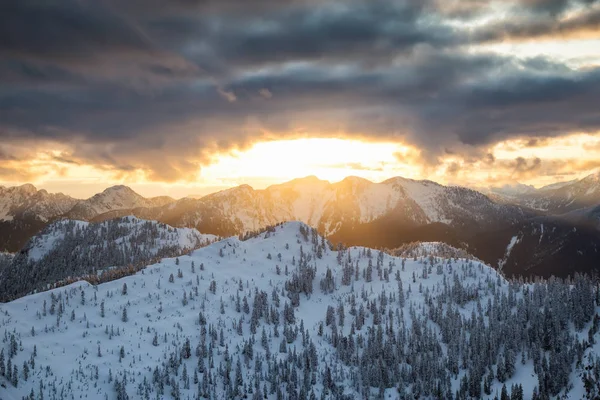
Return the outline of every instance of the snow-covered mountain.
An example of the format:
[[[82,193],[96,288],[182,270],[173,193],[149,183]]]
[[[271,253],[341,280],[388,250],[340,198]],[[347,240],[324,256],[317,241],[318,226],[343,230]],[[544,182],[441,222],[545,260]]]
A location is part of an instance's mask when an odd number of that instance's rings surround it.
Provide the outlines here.
[[[153,217],[176,226],[193,226],[204,232],[210,232],[222,235],[229,235],[255,230],[284,221],[299,220],[317,228],[328,236],[345,236],[345,232],[355,231],[362,226],[379,222],[413,227],[439,223],[454,227],[482,227],[492,224],[509,224],[527,216],[519,207],[495,203],[480,193],[463,187],[446,187],[430,181],[416,181],[397,177],[380,183],[374,183],[361,178],[349,177],[337,183],[330,183],[311,176],[259,190],[244,185],[206,196],[200,199],[183,199],[163,207],[135,211],[136,215],[146,218]]]
[[[51,194],[44,190],[37,190],[32,184],[26,184],[21,186],[8,188],[0,187],[0,221],[11,221],[17,218],[22,218],[26,217],[36,219],[43,221],[48,221],[67,212],[79,201],[61,193],[55,194]]]
[[[537,190],[534,186],[522,184],[518,182],[514,182],[512,183],[508,183],[501,186],[493,187],[490,188],[490,192],[503,196],[513,197],[520,196],[533,193]]]
[[[32,184],[26,184],[21,186],[8,188],[0,187],[0,251],[6,250],[13,252],[19,251],[29,238],[57,219],[65,218],[89,221],[97,221],[129,215],[132,209],[140,207],[153,207],[162,206],[175,200],[166,196],[146,199],[126,186],[114,186],[86,200],[75,199],[61,193],[55,194],[49,193],[45,190],[37,190]],[[104,218],[98,218],[101,214]]]
[[[142,207],[148,208],[161,206],[175,201],[171,197],[164,196],[153,198],[146,198],[140,195],[127,186],[119,185],[105,189],[104,191],[93,196],[88,199],[80,201],[71,208],[65,215],[65,218],[88,221],[108,212],[122,210],[126,211]]]
[[[202,234],[193,228],[175,228],[159,222],[142,220],[131,216],[98,223],[70,220],[59,220],[46,227],[43,231],[31,238],[23,248],[0,273],[0,301],[44,289],[68,279],[91,275],[101,280],[107,280],[119,275],[123,268],[136,269],[162,257],[180,255],[205,245],[216,240],[215,236]]]
[[[265,399],[444,398],[581,399],[598,397],[600,367],[596,287],[590,279],[541,281],[533,283],[508,282],[494,270],[472,259],[446,259],[434,257],[400,258],[361,247],[334,250],[310,228],[300,223],[287,223],[242,242],[234,236],[175,259],[165,259],[131,276],[94,286],[83,281],[0,305],[0,327],[7,339],[0,342],[0,394],[6,399],[20,399],[33,393],[33,398],[161,399]]]
[[[244,185],[198,198],[185,198],[177,201],[167,198],[146,199],[125,186],[112,187],[88,199],[76,202],[70,210],[54,218],[64,217],[96,222],[131,215],[144,219],[161,221],[172,226],[194,228],[201,232],[224,236],[237,235],[255,231],[280,222],[298,220],[316,228],[332,242],[392,249],[411,242],[443,242],[466,251],[494,266],[502,262],[506,270],[529,276],[534,271],[561,271],[565,259],[578,259],[579,251],[568,238],[578,237],[569,231],[578,229],[581,224],[590,225],[581,219],[565,218],[560,225],[561,239],[553,242],[557,246],[541,251],[545,255],[534,268],[529,268],[528,253],[516,251],[504,264],[504,253],[512,238],[520,232],[526,234],[535,232],[528,224],[536,219],[595,207],[600,204],[600,175],[595,174],[581,180],[536,190],[524,185],[515,184],[485,195],[477,191],[457,186],[444,186],[427,180],[418,181],[397,177],[378,183],[355,177],[348,177],[340,182],[332,183],[313,177],[297,179],[261,190]],[[40,219],[0,221],[0,250],[19,251],[28,238],[48,224]],[[590,256],[578,265],[579,270],[588,272],[600,265],[600,254],[597,259]],[[596,240],[593,232],[586,235],[586,242]],[[579,213],[596,224],[591,213]],[[565,254],[560,259],[553,254]]]
[[[554,215],[563,214],[578,209],[600,205],[600,172],[586,176],[579,180],[552,184],[536,190],[530,190],[510,195],[506,193],[496,193],[506,196],[505,201],[533,209],[542,211],[550,215]]]

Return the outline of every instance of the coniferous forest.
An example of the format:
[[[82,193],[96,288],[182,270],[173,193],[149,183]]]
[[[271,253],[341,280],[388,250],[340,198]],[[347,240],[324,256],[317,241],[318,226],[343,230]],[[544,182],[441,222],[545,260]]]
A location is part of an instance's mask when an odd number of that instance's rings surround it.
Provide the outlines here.
[[[131,276],[98,285],[80,282],[0,305],[0,327],[2,335],[0,377],[11,397],[33,399],[93,398],[144,399],[164,398],[175,399],[352,399],[356,398],[515,399],[598,398],[600,394],[600,358],[598,354],[599,294],[596,282],[580,274],[569,280],[508,280],[476,259],[429,256],[397,257],[367,248],[334,246],[303,223],[285,223],[240,239],[231,238],[145,268]]]

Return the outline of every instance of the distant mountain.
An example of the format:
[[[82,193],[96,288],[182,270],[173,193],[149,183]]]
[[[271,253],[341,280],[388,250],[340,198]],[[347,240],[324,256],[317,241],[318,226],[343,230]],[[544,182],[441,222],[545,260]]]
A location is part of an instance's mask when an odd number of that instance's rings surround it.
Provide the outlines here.
[[[490,192],[503,196],[510,196],[508,197],[520,196],[528,194],[535,193],[537,189],[533,186],[523,184],[516,182],[510,184],[506,184],[498,187],[494,187],[490,188]]]
[[[508,276],[523,276],[528,277],[539,276],[548,277],[552,275],[561,277],[572,276],[577,272],[598,273],[600,262],[600,230],[596,227],[562,218],[552,217],[540,217],[525,221],[510,227],[481,233],[473,237],[468,246],[467,250],[500,269]]]
[[[51,194],[44,190],[37,190],[32,184],[26,184],[21,186],[8,188],[0,187],[0,251],[16,252],[25,244],[27,240],[53,221],[64,218],[88,221],[97,221],[129,215],[134,208],[163,206],[175,200],[165,196],[147,199],[125,186],[114,186],[86,200],[75,199],[61,193]],[[105,214],[105,218],[98,217]]]
[[[584,179],[540,191],[521,184],[502,189],[503,194],[487,195],[463,187],[445,186],[429,181],[418,181],[397,177],[377,184],[361,178],[350,177],[334,184],[311,177],[298,179],[262,190],[256,190],[244,185],[197,199],[183,199],[163,207],[135,210],[136,215],[146,218],[155,218],[176,226],[195,227],[201,231],[226,236],[254,230],[283,221],[300,220],[316,228],[334,242],[375,247],[395,248],[413,242],[443,242],[499,268],[509,275],[551,275],[566,276],[575,272],[588,272],[599,269],[600,255],[595,248],[600,241],[597,230],[600,210],[594,207],[583,208],[577,218],[562,216],[564,210],[589,204],[600,204],[597,175]],[[511,252],[506,252],[515,237]],[[539,239],[543,228],[546,236]],[[549,208],[554,211],[541,211]]]
[[[594,174],[580,180],[553,185],[539,189],[516,183],[489,190],[486,194],[459,186],[446,186],[427,180],[420,181],[397,177],[377,184],[355,176],[333,183],[311,176],[256,190],[246,184],[198,198],[184,198],[176,201],[167,197],[147,199],[125,186],[112,187],[86,200],[64,200],[61,207],[31,204],[27,209],[56,210],[31,219],[16,218],[0,223],[3,232],[0,250],[18,251],[28,239],[51,221],[62,218],[97,222],[133,215],[141,219],[156,220],[172,226],[194,228],[201,232],[222,236],[239,235],[286,221],[298,220],[316,228],[333,242],[391,249],[413,242],[441,242],[466,251],[490,264],[515,274],[531,275],[535,271],[556,271],[563,276],[577,269],[584,272],[597,269],[600,262],[593,249],[600,213],[596,208],[600,203],[600,174]],[[556,225],[556,240],[541,250],[544,240],[519,256],[518,244],[527,242],[526,238],[518,242],[513,255],[506,257],[505,253],[514,235],[534,235],[541,222]],[[584,240],[588,255],[575,266],[561,269],[567,258],[574,259],[578,257],[576,240]],[[27,185],[20,188],[2,189],[14,192],[37,192]],[[2,204],[22,203],[10,199],[21,197],[11,195]],[[528,259],[535,251],[540,257],[536,260]],[[54,196],[41,191],[40,197]],[[24,215],[11,211],[14,216]],[[561,258],[552,254],[565,254]],[[6,206],[7,210],[17,209]],[[577,229],[578,235],[571,234]]]
[[[559,182],[547,185],[542,187],[537,190],[539,191],[547,191],[551,190],[558,189],[576,182],[578,180],[570,180],[572,181]]]
[[[18,219],[28,218],[37,219],[41,221],[48,221],[69,211],[78,201],[78,200],[61,193],[55,194],[51,194],[44,190],[37,190],[32,184],[26,184],[21,186],[8,188],[0,187],[0,221],[6,222]]]
[[[537,189],[524,191],[509,195],[505,192],[497,191],[495,193],[503,196],[502,201],[541,211],[550,215],[554,215],[563,214],[575,210],[600,205],[600,173],[595,173],[578,180],[553,184]]]
[[[78,200],[60,193],[52,195],[45,190],[38,190],[30,184],[8,188],[0,187],[0,251],[16,252],[33,235],[43,228],[50,221],[69,211],[78,201]]]
[[[63,216],[69,219],[83,220],[88,221],[108,212],[122,210],[129,210],[142,207],[148,208],[165,205],[174,201],[174,199],[164,196],[153,198],[146,198],[140,195],[127,186],[119,185],[108,188],[102,192],[97,194],[86,200],[79,201]]]
[[[22,250],[4,262],[5,267],[0,272],[0,302],[38,290],[44,290],[58,282],[84,277],[96,277],[100,280],[109,280],[120,273],[121,268],[137,269],[164,257],[175,257],[217,240],[215,236],[202,234],[195,229],[185,228],[175,228],[159,222],[142,220],[134,217],[126,217],[98,223],[69,220],[59,220],[49,225],[41,232],[30,239]]]
[[[430,181],[417,181],[401,178],[394,178],[381,183],[374,183],[361,178],[350,177],[334,184],[312,177],[306,177],[257,191],[246,184],[197,199],[186,198],[162,207],[134,210],[135,214],[143,218],[152,217],[173,225],[194,227],[202,231],[222,235],[233,235],[289,220],[299,220],[317,228],[328,236],[348,237],[355,231],[366,225],[379,223],[418,227],[434,224],[442,224],[456,228],[483,228],[490,225],[509,224],[523,219],[526,215],[518,206],[496,204],[481,193],[463,187],[446,187]]]

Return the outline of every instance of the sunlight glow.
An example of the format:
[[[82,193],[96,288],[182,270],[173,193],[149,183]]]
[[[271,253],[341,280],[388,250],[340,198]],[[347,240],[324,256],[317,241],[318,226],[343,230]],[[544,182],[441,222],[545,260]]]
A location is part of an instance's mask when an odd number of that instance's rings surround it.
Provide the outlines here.
[[[399,161],[398,156],[408,156],[412,150],[408,147],[395,143],[386,143],[364,142],[357,140],[309,138],[256,143],[250,150],[220,157],[217,162],[202,169],[201,175],[208,181],[214,183],[237,184],[250,182],[258,189],[273,183],[310,175],[314,175],[321,179],[332,181],[338,181],[348,176],[358,176],[377,181],[386,179],[394,175],[417,176],[419,171],[415,166]]]
[[[396,176],[415,179],[428,179],[444,184],[454,184],[479,188],[513,182],[518,182],[537,186],[584,177],[600,167],[600,135],[572,134],[563,137],[544,139],[527,138],[506,140],[484,149],[476,156],[465,158],[457,154],[441,156],[436,164],[426,164],[419,149],[399,143],[362,141],[357,139],[327,138],[309,138],[259,142],[244,150],[236,150],[214,155],[212,164],[198,166],[198,171],[188,171],[195,179],[172,182],[152,181],[144,170],[121,171],[69,161],[68,149],[35,151],[36,155],[30,159],[8,161],[7,165],[23,173],[0,184],[10,186],[30,182],[51,192],[63,192],[79,198],[86,198],[114,184],[125,184],[146,197],[164,195],[179,198],[191,195],[197,197],[242,184],[248,184],[256,189],[311,175],[332,182],[338,182],[349,176],[358,176],[377,183]]]

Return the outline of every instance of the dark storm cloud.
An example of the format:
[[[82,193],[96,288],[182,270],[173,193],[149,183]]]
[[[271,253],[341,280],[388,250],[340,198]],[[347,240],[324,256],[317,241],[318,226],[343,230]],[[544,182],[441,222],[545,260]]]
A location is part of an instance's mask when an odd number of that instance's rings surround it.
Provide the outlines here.
[[[426,44],[436,47],[441,47],[457,43],[459,34],[438,20],[436,24],[421,22],[423,9],[412,4],[371,2],[350,8],[338,5],[308,10],[281,11],[268,18],[261,20],[262,27],[254,23],[223,33],[217,40],[217,47],[224,50],[222,54],[226,59],[244,63],[250,62],[285,61],[293,59],[311,60],[325,58],[352,58],[355,54],[365,59],[393,55],[407,51],[420,44]]]
[[[16,144],[23,139],[66,143],[72,150],[61,157],[73,163],[88,163],[125,172],[143,168],[156,179],[173,180],[187,176],[216,152],[249,145],[258,140],[336,132],[371,139],[404,140],[422,148],[426,159],[433,161],[448,150],[456,153],[468,146],[484,146],[509,137],[527,136],[533,139],[561,135],[574,130],[592,132],[600,129],[600,70],[577,71],[545,57],[520,61],[512,57],[468,51],[468,46],[509,38],[529,38],[598,28],[598,10],[589,2],[525,0],[511,3],[511,10],[522,10],[522,17],[510,23],[493,22],[470,30],[458,24],[489,12],[489,2],[474,0],[463,2],[377,0],[373,1],[260,0],[256,1],[70,0],[6,0],[0,7],[0,139]],[[574,4],[590,6],[590,12],[563,19]]]
[[[27,0],[5,0],[0,7],[0,68],[2,80],[9,81],[29,76],[35,80],[60,80],[68,75],[81,79],[83,74],[87,79],[97,80],[126,75],[148,76],[147,80],[154,74],[178,71],[187,76],[195,67],[180,56],[158,46],[144,31],[135,20],[124,15],[104,0]]]
[[[117,52],[122,51],[146,51],[152,48],[152,44],[146,39],[142,33],[117,15],[101,6],[101,2],[65,0],[58,1],[20,0],[6,0],[2,6],[0,16],[0,51],[5,54],[41,57],[72,58],[86,56],[103,51]]]

